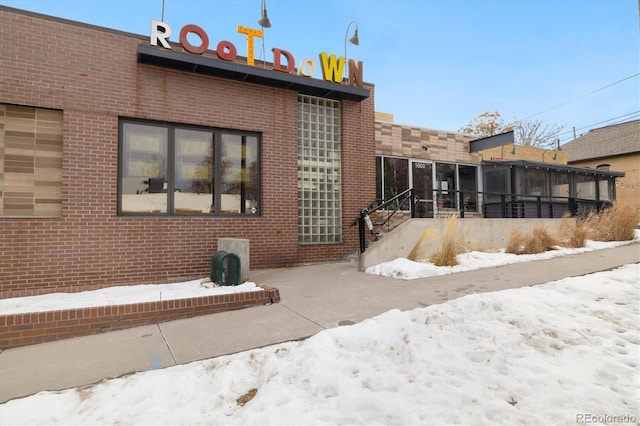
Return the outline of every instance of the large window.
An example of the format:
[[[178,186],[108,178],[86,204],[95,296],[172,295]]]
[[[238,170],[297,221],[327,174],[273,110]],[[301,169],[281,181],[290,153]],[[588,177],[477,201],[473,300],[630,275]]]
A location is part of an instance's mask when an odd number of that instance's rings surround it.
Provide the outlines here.
[[[570,174],[567,172],[557,171],[551,172],[551,195],[555,197],[561,197],[568,198],[570,195]]]
[[[517,176],[516,193],[520,195],[529,197],[536,196],[549,196],[549,187],[547,179],[548,173],[546,169],[530,168],[525,168],[520,170]]]
[[[575,186],[575,197],[579,199],[590,200],[596,200],[596,176],[591,174],[576,173],[574,176]]]
[[[63,140],[63,111],[13,105],[0,104],[0,217],[60,217],[62,213],[62,162]]]
[[[459,165],[458,168],[460,192],[462,192],[464,205],[465,210],[474,212],[478,211],[478,189],[477,166]]]
[[[457,191],[456,168],[456,164],[436,163],[435,176],[436,202],[439,210],[451,210],[456,209],[457,205],[456,200]]]
[[[119,214],[148,214],[171,215],[189,214],[224,215],[255,215],[260,213],[260,162],[258,134],[235,132],[216,129],[159,124],[129,120],[120,120],[120,185]]]
[[[501,200],[502,196],[511,192],[509,181],[510,177],[509,169],[505,167],[490,167],[483,167],[485,193],[484,198],[485,202],[493,202]]]
[[[384,192],[383,200],[387,201],[409,189],[409,176],[408,159],[387,157],[384,157],[383,168],[384,178],[383,182]]]
[[[299,218],[298,228],[299,242],[305,244],[341,242],[342,238],[341,168],[340,104],[336,101],[308,96],[298,95],[298,204]]]

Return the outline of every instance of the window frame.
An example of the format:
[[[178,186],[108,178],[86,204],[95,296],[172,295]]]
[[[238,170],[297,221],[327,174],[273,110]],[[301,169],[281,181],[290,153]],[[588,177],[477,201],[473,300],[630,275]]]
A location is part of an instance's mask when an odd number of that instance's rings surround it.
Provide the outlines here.
[[[117,181],[117,216],[124,217],[171,217],[175,218],[194,217],[249,218],[262,217],[262,134],[258,132],[202,126],[179,123],[138,119],[126,117],[118,117],[118,158]],[[125,159],[125,141],[124,124],[132,124],[143,125],[161,128],[167,130],[166,159],[166,184],[167,204],[166,212],[145,212],[123,211],[123,187]],[[212,198],[215,210],[211,212],[176,212],[175,204],[177,155],[176,150],[176,134],[178,130],[187,130],[201,132],[210,132],[212,136],[213,151],[212,162],[213,171]],[[223,135],[240,135],[243,139],[252,137],[256,139],[257,173],[257,189],[255,190],[257,207],[255,212],[248,211],[235,213],[223,213],[221,204],[222,184],[222,168],[221,163]],[[240,184],[244,186],[244,181]]]

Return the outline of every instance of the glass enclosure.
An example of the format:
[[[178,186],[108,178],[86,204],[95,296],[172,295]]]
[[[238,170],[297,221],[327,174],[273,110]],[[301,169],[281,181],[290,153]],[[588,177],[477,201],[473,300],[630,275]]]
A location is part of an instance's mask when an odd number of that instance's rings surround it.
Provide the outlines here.
[[[473,212],[478,211],[478,166],[428,161],[423,160],[378,156],[376,160],[376,192],[378,200],[385,202],[410,188],[414,191],[416,215],[420,217],[431,217],[440,212],[460,211],[463,207],[467,211]],[[464,205],[461,206],[459,200],[462,195]]]
[[[574,214],[602,208],[605,204],[615,199],[615,179],[624,175],[620,172],[583,168],[561,165],[555,167],[540,163],[521,160],[514,161],[486,161],[482,162],[485,194],[482,213],[486,217],[544,217],[559,218],[567,212]],[[513,188],[510,188],[509,182],[513,182]]]

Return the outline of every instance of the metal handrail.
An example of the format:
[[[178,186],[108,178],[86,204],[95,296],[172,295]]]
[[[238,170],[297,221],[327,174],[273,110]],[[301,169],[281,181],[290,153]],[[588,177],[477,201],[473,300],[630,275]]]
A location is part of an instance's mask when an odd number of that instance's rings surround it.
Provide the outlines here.
[[[446,192],[453,204],[450,210],[458,214],[461,218],[465,218],[465,212],[481,213],[482,217],[513,218],[553,218],[563,211],[575,216],[581,215],[590,210],[600,211],[612,203],[608,200],[597,200],[572,197],[565,197],[549,195],[540,195],[471,191],[450,190]],[[416,193],[414,188],[410,188],[386,201],[377,199],[360,211],[360,215],[351,225],[359,224],[360,254],[366,250],[366,236],[365,227],[369,229],[370,233],[376,235],[373,227],[387,225],[395,214],[409,201],[410,218],[416,217]],[[370,217],[371,213],[383,210],[388,213],[386,219],[379,223],[373,223]],[[428,190],[434,193],[433,203],[437,203],[445,192],[440,190]],[[475,202],[475,209],[468,210],[465,196],[472,196],[468,197]],[[493,206],[493,211],[489,212],[488,207]],[[392,209],[387,208],[393,205]]]
[[[364,253],[366,249],[365,226],[368,228],[370,233],[374,235],[374,226],[382,226],[388,223],[395,213],[399,212],[401,206],[405,204],[408,198],[410,206],[411,217],[414,217],[415,206],[414,203],[414,192],[413,187],[397,195],[385,202],[378,204],[378,200],[376,200],[370,204],[367,208],[363,208],[360,212],[360,216],[350,225],[354,226],[357,222],[359,226],[360,253]],[[371,220],[370,215],[372,213],[379,210],[384,210],[393,203],[397,203],[395,207],[383,222],[374,224]]]

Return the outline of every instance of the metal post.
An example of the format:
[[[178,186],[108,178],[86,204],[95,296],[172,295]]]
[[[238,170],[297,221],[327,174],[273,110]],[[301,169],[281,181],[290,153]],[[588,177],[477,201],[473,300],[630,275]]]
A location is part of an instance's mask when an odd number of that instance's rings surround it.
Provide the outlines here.
[[[415,193],[413,188],[411,188],[410,193],[410,212],[411,218],[415,218],[416,217],[415,212],[415,199],[414,197]]]
[[[365,232],[365,219],[364,219],[367,213],[366,209],[364,209],[360,212],[360,216],[358,220],[359,234],[360,253],[364,253],[366,249]]]
[[[575,198],[569,198],[569,210],[571,214],[571,215],[576,216],[577,212],[577,207]]]

